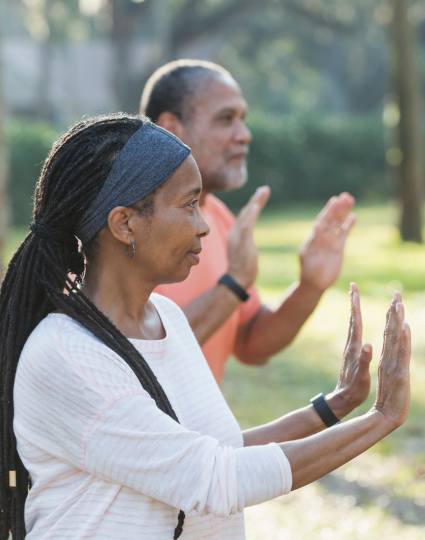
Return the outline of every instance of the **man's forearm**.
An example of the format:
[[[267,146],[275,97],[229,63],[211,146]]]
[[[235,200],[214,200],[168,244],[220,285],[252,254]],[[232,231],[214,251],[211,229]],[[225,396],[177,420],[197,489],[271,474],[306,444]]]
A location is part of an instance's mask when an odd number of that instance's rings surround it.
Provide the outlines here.
[[[183,308],[185,314],[198,342],[201,346],[215,333],[232,314],[239,305],[240,301],[235,294],[223,285],[217,285],[196,298],[193,301]]]
[[[243,431],[244,446],[265,445],[272,442],[279,443],[301,439],[311,436],[327,428],[312,405],[309,405],[305,407],[292,412],[267,424]],[[342,419],[355,408],[342,394],[333,393],[326,396],[326,401],[334,414],[338,419]]]
[[[286,292],[280,307],[274,312],[264,306],[253,320],[239,327],[235,350],[236,356],[245,363],[254,364],[264,363],[269,357],[279,352],[293,340],[303,325],[315,309],[323,293],[317,289],[295,282]]]

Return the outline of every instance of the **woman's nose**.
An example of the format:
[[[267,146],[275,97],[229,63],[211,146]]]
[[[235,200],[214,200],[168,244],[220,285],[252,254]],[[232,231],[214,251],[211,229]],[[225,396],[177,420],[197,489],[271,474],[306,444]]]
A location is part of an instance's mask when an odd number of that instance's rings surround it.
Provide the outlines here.
[[[203,237],[207,236],[210,232],[210,227],[208,223],[204,217],[200,209],[199,210],[199,218],[198,231],[197,235],[202,238]]]

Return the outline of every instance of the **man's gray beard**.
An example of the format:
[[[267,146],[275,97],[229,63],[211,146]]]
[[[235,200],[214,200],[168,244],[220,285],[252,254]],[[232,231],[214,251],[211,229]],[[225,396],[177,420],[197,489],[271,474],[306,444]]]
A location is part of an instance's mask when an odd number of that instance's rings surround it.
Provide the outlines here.
[[[241,172],[241,177],[238,183],[236,180],[229,180],[229,174],[222,173],[218,173],[206,176],[206,177],[201,173],[203,185],[203,189],[208,192],[228,191],[241,188],[247,183],[248,177],[247,167],[245,166]]]

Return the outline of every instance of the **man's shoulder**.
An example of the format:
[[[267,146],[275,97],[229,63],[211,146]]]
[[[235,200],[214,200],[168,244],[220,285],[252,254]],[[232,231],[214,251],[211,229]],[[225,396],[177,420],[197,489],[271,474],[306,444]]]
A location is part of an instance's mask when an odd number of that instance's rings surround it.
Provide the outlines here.
[[[234,215],[224,202],[214,195],[208,194],[205,199],[205,206],[206,210],[214,216],[214,218],[222,221],[230,228],[232,227],[236,219]]]

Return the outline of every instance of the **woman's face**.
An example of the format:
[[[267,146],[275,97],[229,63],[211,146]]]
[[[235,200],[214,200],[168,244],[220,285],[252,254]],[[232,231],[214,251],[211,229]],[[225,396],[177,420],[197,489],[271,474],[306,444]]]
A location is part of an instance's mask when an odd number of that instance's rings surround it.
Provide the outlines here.
[[[154,213],[149,216],[142,216],[135,214],[131,219],[136,254],[132,262],[138,264],[145,278],[158,283],[170,283],[183,281],[188,277],[191,268],[199,263],[202,246],[201,239],[209,233],[210,229],[200,210],[199,201],[202,185],[200,174],[194,158],[190,154],[185,162],[166,182],[154,196]]]

